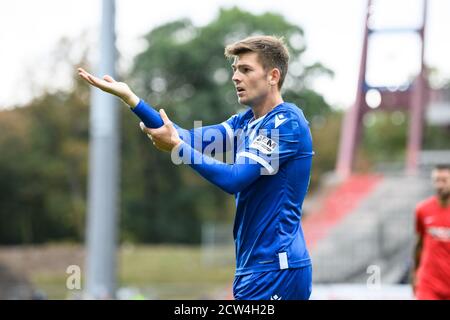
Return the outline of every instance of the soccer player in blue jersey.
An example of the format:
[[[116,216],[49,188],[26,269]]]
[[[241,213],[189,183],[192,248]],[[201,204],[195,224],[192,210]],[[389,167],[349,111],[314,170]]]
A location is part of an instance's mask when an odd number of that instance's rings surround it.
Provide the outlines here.
[[[163,109],[158,112],[134,94],[125,83],[117,82],[109,76],[99,79],[80,68],[79,75],[92,85],[121,98],[142,121],[141,128],[151,139],[158,149],[171,152],[173,161],[189,165],[204,178],[234,196],[236,200],[236,213],[233,233],[235,242],[236,268],[233,291],[236,300],[309,300],[312,288],[312,266],[301,226],[302,204],[309,185],[313,152],[311,135],[308,123],[301,110],[296,105],[283,101],[281,90],[288,69],[289,53],[282,39],[270,36],[252,36],[225,47],[225,55],[233,60],[233,73],[232,80],[235,86],[239,103],[249,108],[216,125],[186,130],[171,122]],[[216,151],[231,154],[231,163],[220,161],[211,156]]]

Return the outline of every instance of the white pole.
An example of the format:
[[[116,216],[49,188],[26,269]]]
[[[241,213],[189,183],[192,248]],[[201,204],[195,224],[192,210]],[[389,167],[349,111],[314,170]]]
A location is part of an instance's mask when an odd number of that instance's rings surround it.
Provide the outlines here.
[[[119,124],[118,120],[119,112],[116,98],[93,87],[91,94],[90,133],[89,165],[87,235],[86,280],[86,298],[93,299],[115,299],[116,281],[116,251],[118,216],[119,167],[120,162],[119,143]],[[115,39],[115,0],[102,0],[102,15],[99,62],[97,73],[101,76],[108,74],[115,77],[115,62],[116,58]]]

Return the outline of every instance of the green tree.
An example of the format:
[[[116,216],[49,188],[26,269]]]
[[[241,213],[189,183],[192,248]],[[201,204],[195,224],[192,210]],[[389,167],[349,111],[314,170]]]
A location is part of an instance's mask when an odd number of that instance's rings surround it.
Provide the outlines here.
[[[0,113],[0,126],[3,132],[0,142],[2,153],[0,160],[0,242],[5,243],[36,243],[52,240],[82,240],[84,232],[84,224],[88,129],[88,109],[86,89],[78,87],[71,93],[44,94],[25,107]]]

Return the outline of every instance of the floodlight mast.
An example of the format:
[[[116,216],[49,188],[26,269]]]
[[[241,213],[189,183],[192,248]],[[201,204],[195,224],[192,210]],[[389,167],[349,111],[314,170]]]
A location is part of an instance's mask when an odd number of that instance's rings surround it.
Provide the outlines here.
[[[116,288],[116,257],[118,217],[119,170],[120,166],[119,137],[119,114],[117,98],[96,88],[92,88],[91,95],[89,160],[87,227],[86,284],[84,296],[89,299],[114,299]],[[115,78],[115,63],[117,54],[115,46],[115,0],[102,0],[102,16],[100,40],[100,51],[98,57],[98,68],[95,72],[101,76],[108,74]]]

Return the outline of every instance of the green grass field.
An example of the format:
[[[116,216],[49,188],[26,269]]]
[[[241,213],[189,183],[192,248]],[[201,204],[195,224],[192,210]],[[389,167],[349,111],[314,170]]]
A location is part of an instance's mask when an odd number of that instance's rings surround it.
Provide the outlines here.
[[[161,245],[159,246],[123,246],[118,252],[118,287],[136,288],[148,299],[223,299],[229,297],[234,271],[234,255],[232,246],[213,249],[206,262],[200,246],[179,246]],[[64,299],[76,297],[80,292],[68,290],[65,285],[68,276],[65,272],[64,263],[58,262],[59,267],[40,267],[28,272],[28,276],[34,287],[44,291],[49,299]],[[53,253],[53,257],[47,257],[47,259],[63,259]],[[79,258],[79,263],[83,271],[84,260]],[[84,250],[80,247],[72,247],[68,250]],[[73,261],[67,261],[67,265],[73,264]]]

